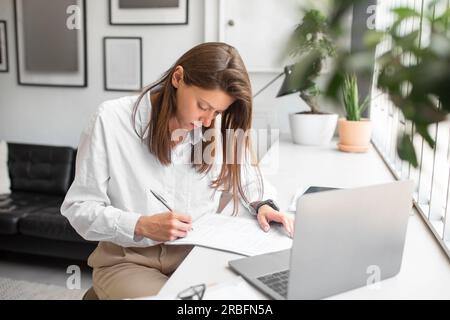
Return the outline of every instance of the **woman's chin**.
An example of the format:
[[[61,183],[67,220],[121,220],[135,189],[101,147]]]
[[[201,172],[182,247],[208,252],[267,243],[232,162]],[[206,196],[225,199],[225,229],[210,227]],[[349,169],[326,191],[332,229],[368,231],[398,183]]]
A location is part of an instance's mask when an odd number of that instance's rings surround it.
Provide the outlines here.
[[[190,131],[195,129],[198,128],[200,128],[192,123],[190,123],[189,126],[188,130]]]

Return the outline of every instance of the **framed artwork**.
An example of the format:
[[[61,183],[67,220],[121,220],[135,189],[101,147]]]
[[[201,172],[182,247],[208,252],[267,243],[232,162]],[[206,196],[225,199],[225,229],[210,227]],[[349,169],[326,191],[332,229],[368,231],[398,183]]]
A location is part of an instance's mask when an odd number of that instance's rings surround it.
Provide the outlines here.
[[[8,72],[9,70],[8,54],[7,37],[7,30],[6,21],[2,20],[0,20],[0,72]]]
[[[15,0],[14,4],[16,35],[16,53],[18,80],[19,85],[74,87],[87,87],[86,28],[86,9],[85,0],[35,0],[31,1],[21,0]]]
[[[188,14],[189,0],[109,0],[109,21],[111,25],[184,25],[188,24]]]
[[[142,87],[142,37],[104,37],[103,40],[104,66],[104,89],[107,91],[139,91]]]

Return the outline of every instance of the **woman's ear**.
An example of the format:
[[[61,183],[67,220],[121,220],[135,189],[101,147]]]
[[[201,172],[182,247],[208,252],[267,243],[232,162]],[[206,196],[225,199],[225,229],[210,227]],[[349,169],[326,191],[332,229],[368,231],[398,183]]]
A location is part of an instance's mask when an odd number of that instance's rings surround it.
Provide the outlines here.
[[[172,85],[176,88],[178,88],[180,84],[183,80],[184,70],[182,66],[178,65],[179,66],[176,66],[175,70],[172,76]]]

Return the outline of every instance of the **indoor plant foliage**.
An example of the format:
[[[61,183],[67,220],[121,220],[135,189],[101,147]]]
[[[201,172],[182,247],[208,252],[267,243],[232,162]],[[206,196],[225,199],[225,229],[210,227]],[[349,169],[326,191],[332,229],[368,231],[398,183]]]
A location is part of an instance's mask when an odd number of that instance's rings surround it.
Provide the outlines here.
[[[338,101],[340,88],[343,86],[345,73],[356,72],[360,75],[370,75],[373,70],[372,59],[377,45],[386,40],[392,44],[391,48],[378,58],[379,76],[375,78],[375,84],[379,90],[387,94],[392,103],[401,111],[405,119],[412,122],[413,132],[403,132],[397,145],[397,152],[400,158],[417,168],[418,162],[415,149],[411,140],[411,135],[416,132],[428,143],[431,148],[435,148],[435,142],[429,133],[428,128],[431,124],[445,120],[450,110],[450,92],[449,88],[450,78],[450,10],[436,10],[436,8],[448,8],[448,0],[436,0],[431,2],[429,6],[418,11],[407,7],[400,7],[393,9],[394,19],[392,26],[384,32],[370,31],[366,36],[367,47],[357,52],[349,52],[345,50],[336,50],[334,69],[325,90],[326,95]],[[345,24],[346,13],[356,4],[363,0],[334,0],[327,18],[331,37],[336,38],[339,32]],[[410,19],[419,19],[423,28],[418,23],[416,29],[406,34],[401,33],[403,23]],[[424,34],[421,30],[428,30],[429,41],[423,41]],[[409,55],[413,58],[411,63],[406,63],[404,58]],[[309,75],[306,68],[304,73],[300,77],[305,80]]]
[[[435,1],[427,8],[420,12],[410,8],[395,8],[393,11],[395,15],[395,20],[391,28],[385,33],[372,34],[372,39],[377,39],[372,44],[372,48],[387,38],[392,44],[392,48],[379,58],[380,74],[377,80],[377,86],[381,91],[386,92],[395,106],[400,109],[406,119],[412,121],[415,131],[422,136],[431,148],[435,148],[435,142],[429,133],[428,126],[434,123],[445,120],[450,110],[450,94],[449,90],[450,78],[450,10],[439,14],[435,9],[436,5],[443,1]],[[418,164],[410,133],[405,132],[400,138],[397,150],[401,159],[409,161],[416,168]],[[401,36],[401,26],[404,21],[415,18],[421,19],[425,29],[430,29],[430,43],[424,46],[422,30],[418,29]],[[407,54],[414,57],[414,63],[408,64],[404,63],[404,58]]]
[[[289,43],[288,54],[292,57],[302,62],[297,64],[293,70],[295,74],[294,80],[293,87],[297,86],[297,90],[300,92],[300,96],[310,108],[311,110],[304,113],[320,114],[317,99],[318,95],[321,93],[315,81],[321,72],[323,65],[325,59],[332,57],[335,53],[335,48],[329,33],[329,29],[326,17],[322,13],[317,10],[308,10],[305,13],[301,23],[296,28]],[[305,78],[300,77],[304,73],[308,73]]]
[[[368,150],[370,144],[371,132],[371,121],[360,117],[369,104],[369,98],[367,97],[361,102],[359,97],[357,79],[356,75],[345,75],[342,91],[343,102],[347,116],[338,120],[338,130],[340,139],[338,147],[341,151],[354,152],[364,152]]]
[[[368,106],[369,104],[369,97],[366,97],[363,102],[360,102],[358,90],[357,79],[355,74],[347,75],[345,78],[342,90],[343,101],[346,113],[346,119],[350,121],[361,121],[361,115]]]
[[[333,56],[335,51],[333,43],[329,35],[329,29],[326,18],[317,10],[309,10],[305,12],[302,22],[297,26],[292,35],[288,48],[288,55],[295,59],[302,62],[291,66],[290,71],[291,75],[282,88],[285,92],[299,92],[300,98],[306,103],[310,110],[291,114],[289,116],[292,138],[295,143],[309,145],[325,145],[329,143],[335,131],[338,117],[337,114],[324,113],[320,111],[317,99],[321,92],[316,82],[322,70],[325,59]],[[302,74],[307,74],[307,77],[302,78]]]

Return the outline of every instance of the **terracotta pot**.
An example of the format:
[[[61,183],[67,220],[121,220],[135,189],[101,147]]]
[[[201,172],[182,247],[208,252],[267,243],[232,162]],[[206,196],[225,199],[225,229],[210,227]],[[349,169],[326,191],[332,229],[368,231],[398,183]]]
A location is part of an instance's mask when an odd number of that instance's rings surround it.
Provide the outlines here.
[[[344,118],[340,118],[338,121],[338,127],[339,141],[338,146],[339,150],[349,152],[365,152],[369,149],[372,130],[372,124],[370,120],[364,118],[359,121],[349,121]]]

